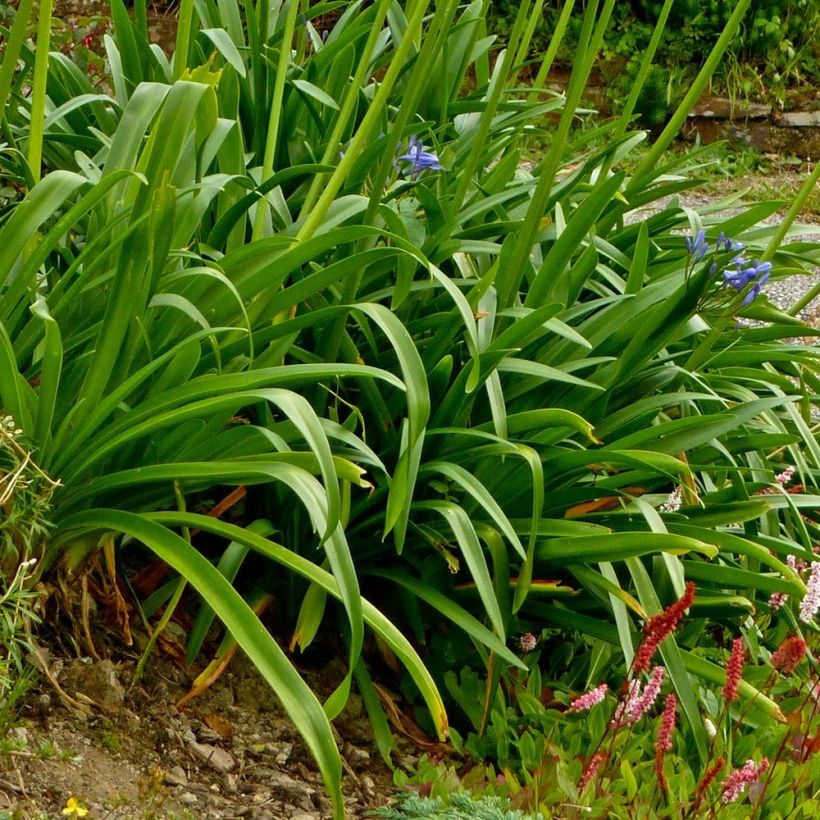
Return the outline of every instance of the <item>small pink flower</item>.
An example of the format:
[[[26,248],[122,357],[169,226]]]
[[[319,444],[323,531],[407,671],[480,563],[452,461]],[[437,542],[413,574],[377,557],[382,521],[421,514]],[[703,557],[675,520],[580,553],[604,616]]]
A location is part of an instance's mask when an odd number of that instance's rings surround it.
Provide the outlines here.
[[[608,690],[608,685],[604,683],[580,696],[573,701],[568,710],[570,712],[578,712],[587,710],[600,703],[604,700],[605,695]]]
[[[659,512],[677,512],[680,508],[682,504],[682,487],[678,485],[659,508]]]
[[[537,646],[537,638],[532,632],[527,632],[518,637],[518,642],[519,648],[522,653],[528,653],[534,651]]]
[[[811,573],[807,585],[807,592],[801,603],[799,617],[803,622],[808,623],[812,620],[820,607],[820,562],[811,562]]]
[[[796,635],[786,639],[781,645],[772,655],[771,660],[773,668],[785,674],[792,674],[806,655],[808,648],[806,641],[802,636]]]
[[[769,759],[764,757],[758,765],[752,759],[748,759],[742,768],[734,771],[728,775],[722,786],[722,801],[726,804],[732,803],[740,797],[747,787],[757,782],[769,767]]]
[[[668,793],[668,784],[664,769],[664,757],[672,748],[672,736],[675,726],[677,707],[677,700],[675,694],[671,693],[667,696],[659,728],[657,739],[655,761],[655,770],[659,785],[664,793]]]
[[[671,693],[666,698],[665,705],[658,734],[657,749],[667,752],[672,751],[672,736],[675,725],[677,709],[677,700],[675,694]]]
[[[639,679],[633,679],[630,683],[626,696],[618,704],[610,722],[610,727],[616,729],[623,725],[635,725],[651,708],[657,699],[665,674],[665,669],[661,666],[655,666],[652,671],[650,678],[643,690]]]

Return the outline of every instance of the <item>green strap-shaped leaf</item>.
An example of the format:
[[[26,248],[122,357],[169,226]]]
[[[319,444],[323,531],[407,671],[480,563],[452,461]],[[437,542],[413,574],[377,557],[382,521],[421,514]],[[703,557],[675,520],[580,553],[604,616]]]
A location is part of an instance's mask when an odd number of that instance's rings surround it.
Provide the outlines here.
[[[524,547],[506,515],[486,487],[464,468],[451,462],[439,461],[433,461],[425,464],[421,470],[421,474],[429,472],[437,472],[448,478],[470,495],[491,518],[522,558],[526,559]]]
[[[305,558],[268,539],[263,538],[240,527],[203,515],[170,511],[144,514],[144,518],[173,526],[185,526],[198,529],[249,545],[255,551],[271,559],[311,581],[315,581],[334,597],[341,601],[341,592],[333,575]],[[437,688],[426,667],[405,636],[382,613],[366,600],[362,598],[362,611],[364,620],[393,651],[406,668],[417,686],[431,713],[439,738],[444,740],[448,732],[448,723],[445,709]],[[71,538],[70,529],[76,520],[83,520],[78,516],[65,522],[62,541]]]
[[[469,612],[432,586],[416,579],[404,572],[388,570],[373,569],[366,571],[368,575],[389,579],[403,587],[434,608],[476,640],[511,664],[522,669],[526,668],[525,664],[509,649],[501,638],[489,630]]]
[[[334,820],[345,820],[345,809],[341,789],[341,760],[333,735],[331,725],[315,695],[288,660],[285,654],[243,599],[220,572],[185,540],[157,522],[136,514],[113,510],[94,509],[77,515],[65,522],[66,530],[75,532],[110,531],[127,534],[145,544],[189,582],[210,605],[277,695],[290,718],[304,739],[318,765],[334,807]]]
[[[452,531],[475,583],[477,590],[490,621],[502,641],[506,639],[503,619],[493,586],[488,566],[475,529],[466,512],[457,504],[447,501],[430,501],[416,503],[413,508],[431,510],[442,516]]]

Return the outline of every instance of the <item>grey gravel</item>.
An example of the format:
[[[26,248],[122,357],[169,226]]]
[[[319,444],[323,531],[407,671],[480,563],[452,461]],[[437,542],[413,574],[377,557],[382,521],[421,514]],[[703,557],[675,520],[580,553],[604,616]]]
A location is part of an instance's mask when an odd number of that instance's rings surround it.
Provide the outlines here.
[[[772,281],[767,284],[765,290],[766,295],[772,304],[783,311],[789,310],[820,282],[820,265],[805,273],[789,276]],[[820,225],[797,223],[787,235],[784,244],[799,242],[812,242],[820,246]],[[800,311],[798,317],[811,327],[820,327],[820,294]],[[697,193],[680,196],[678,200],[681,206],[695,209],[699,209],[718,201],[718,197],[712,197]],[[672,201],[672,197],[656,201],[651,208],[637,209],[626,216],[627,223],[634,223],[662,210]],[[749,204],[729,207],[720,213],[727,218],[742,212]],[[815,336],[795,340],[814,345],[820,344]],[[782,217],[776,215],[762,222],[767,225],[776,225]]]

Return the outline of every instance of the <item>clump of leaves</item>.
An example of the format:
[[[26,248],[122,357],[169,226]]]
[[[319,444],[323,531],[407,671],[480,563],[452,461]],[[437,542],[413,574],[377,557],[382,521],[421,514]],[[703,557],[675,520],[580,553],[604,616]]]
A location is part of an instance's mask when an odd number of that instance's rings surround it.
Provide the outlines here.
[[[467,793],[458,792],[445,797],[425,797],[410,793],[401,794],[394,805],[377,809],[370,815],[387,820],[543,820],[541,813],[529,814],[510,808],[509,801],[498,797],[474,797]]]

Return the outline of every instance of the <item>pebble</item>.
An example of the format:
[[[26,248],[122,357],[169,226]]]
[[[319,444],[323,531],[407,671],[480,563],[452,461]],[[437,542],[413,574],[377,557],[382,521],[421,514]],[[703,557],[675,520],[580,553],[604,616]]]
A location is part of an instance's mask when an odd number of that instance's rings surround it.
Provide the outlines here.
[[[178,765],[171,768],[165,775],[165,782],[170,785],[180,786],[185,785],[188,781],[187,775],[181,766]]]
[[[275,762],[280,765],[284,765],[288,761],[293,749],[293,743],[281,743],[278,752],[275,757]]]
[[[357,747],[347,742],[344,747],[344,754],[348,761],[352,765],[361,765],[370,762],[370,753],[365,749]]]
[[[198,799],[196,795],[191,792],[183,792],[179,797],[179,801],[187,805],[193,805],[197,803]]]
[[[231,754],[225,750],[210,744],[200,743],[196,741],[189,741],[187,745],[190,751],[198,758],[216,770],[223,773],[231,771],[236,765],[236,762]]]

